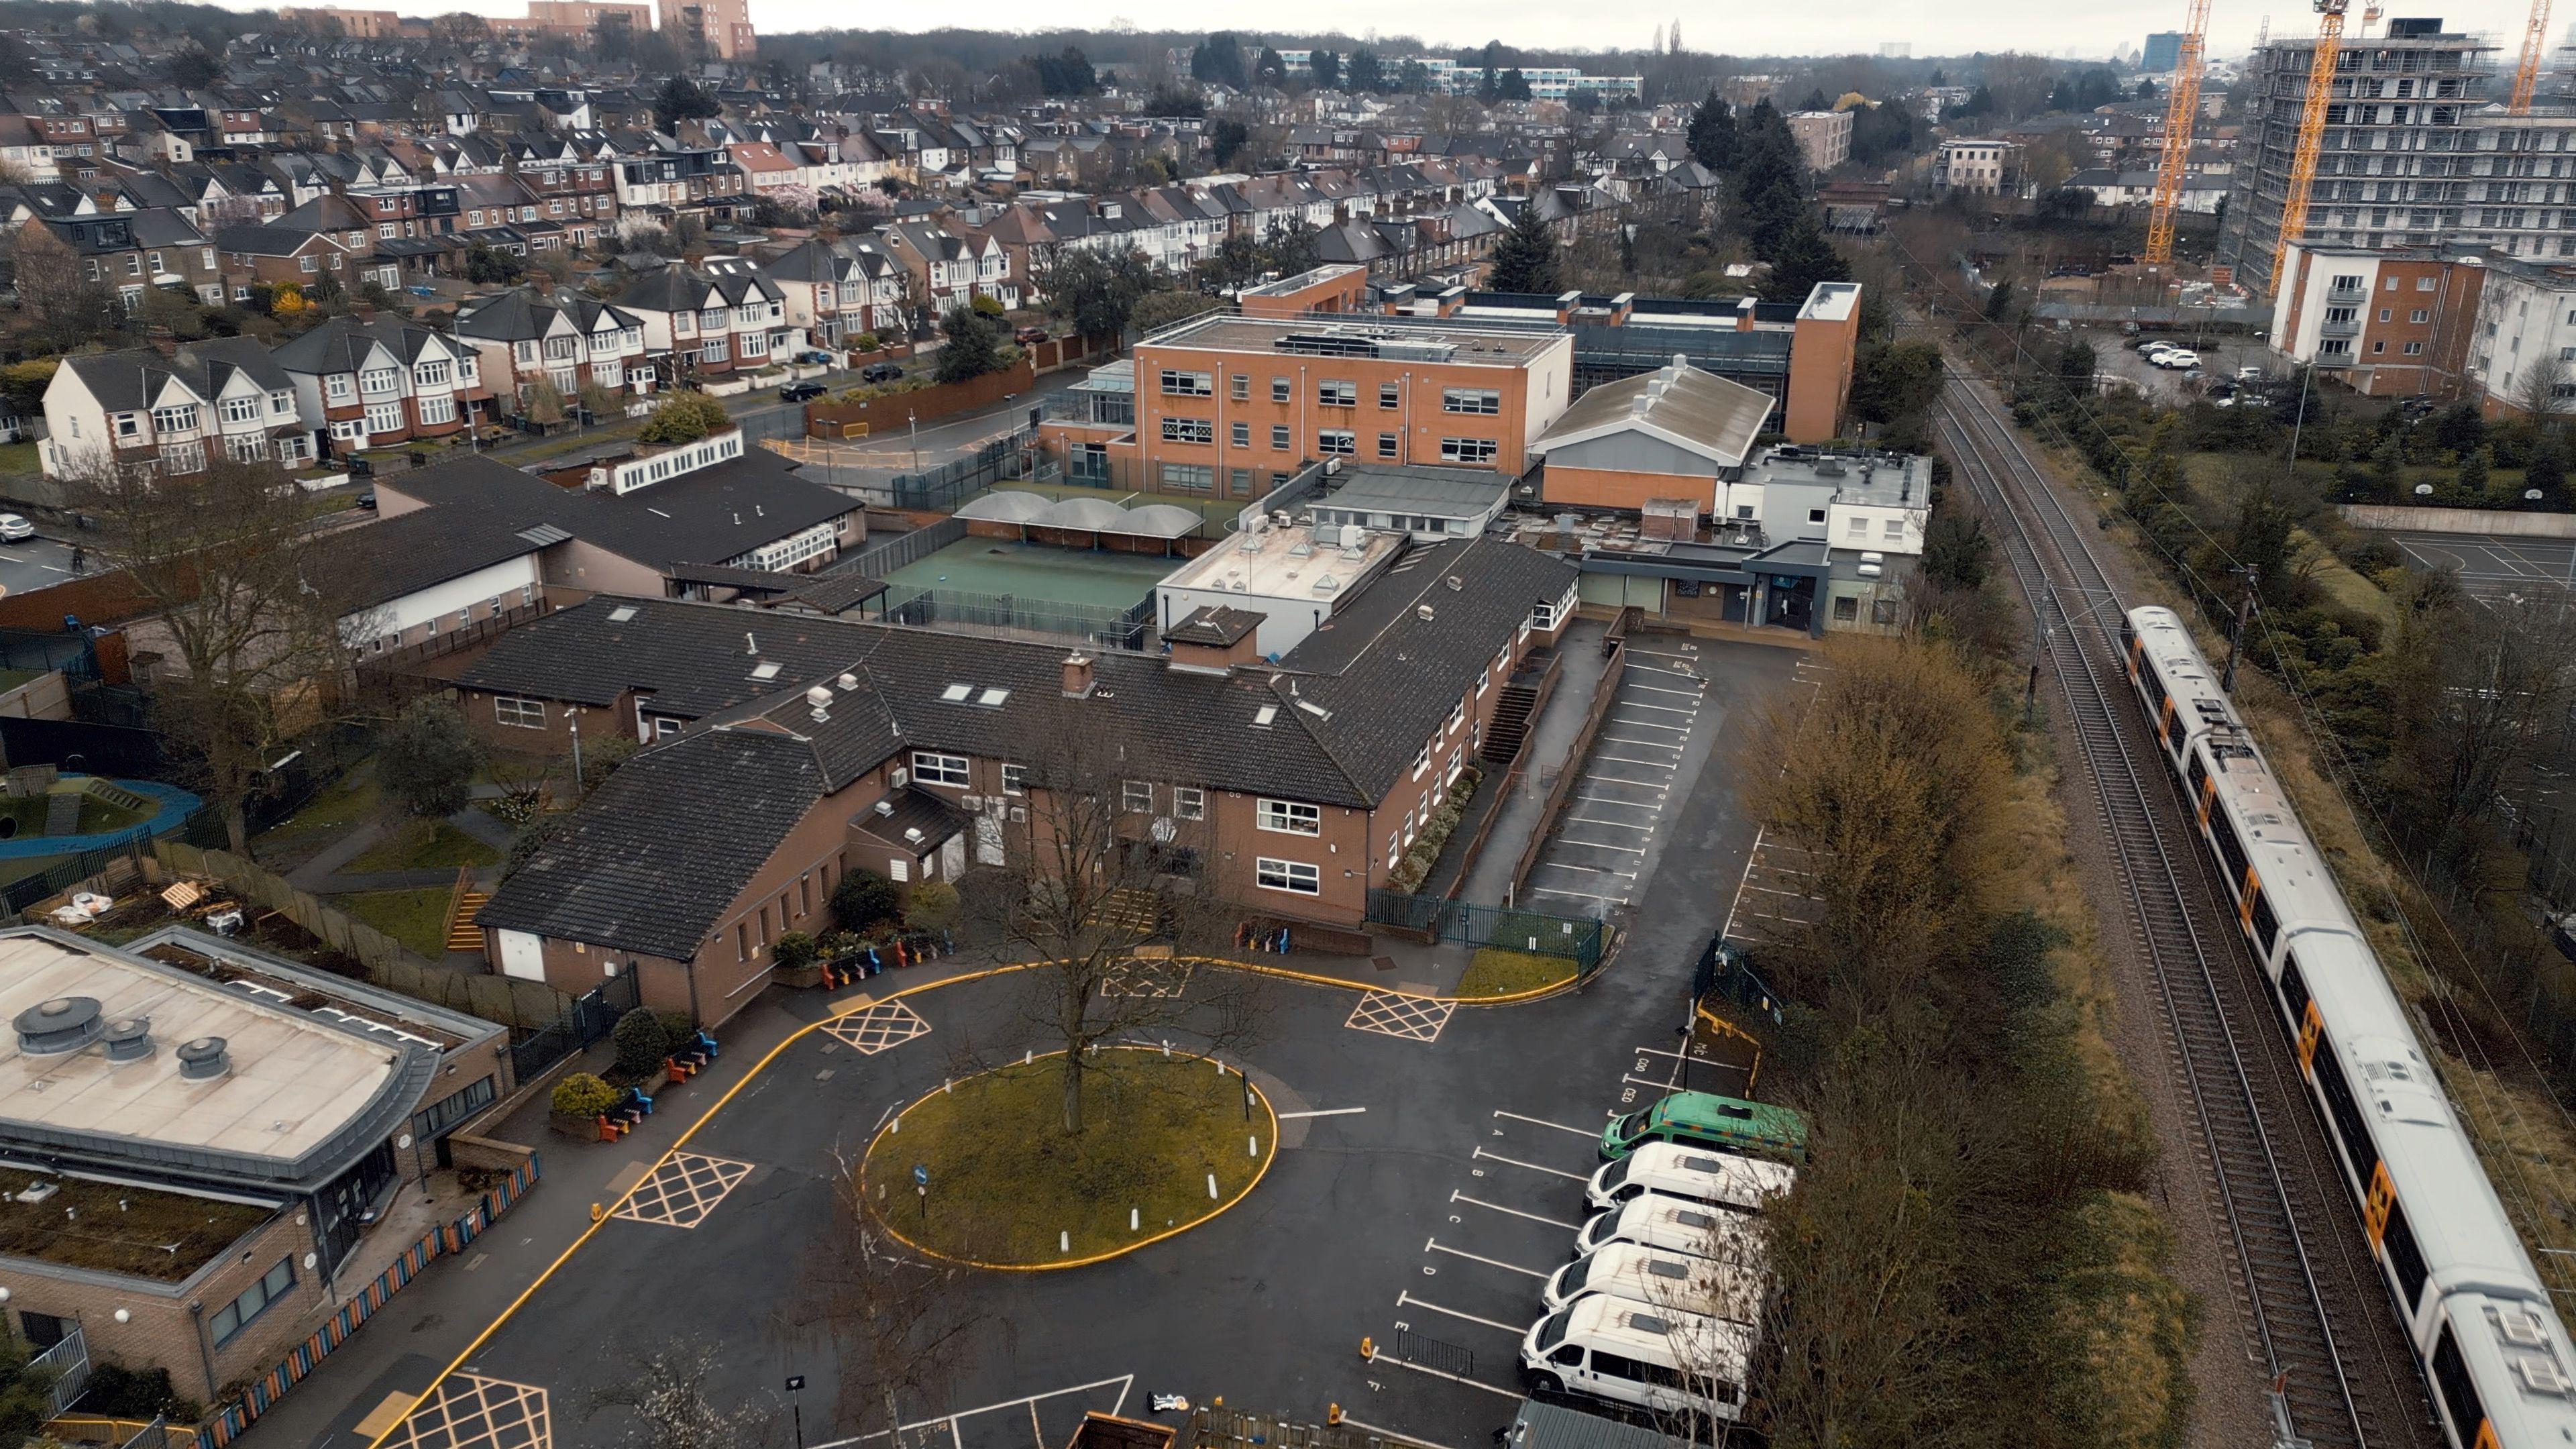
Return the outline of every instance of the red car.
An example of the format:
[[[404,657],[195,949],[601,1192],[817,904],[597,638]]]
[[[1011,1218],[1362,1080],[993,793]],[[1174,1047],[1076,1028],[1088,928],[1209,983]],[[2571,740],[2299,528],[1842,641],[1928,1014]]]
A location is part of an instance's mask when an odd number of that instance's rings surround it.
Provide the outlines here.
[[[1044,327],[1032,325],[1019,328],[1014,335],[1014,341],[1024,345],[1048,340],[1049,334]]]

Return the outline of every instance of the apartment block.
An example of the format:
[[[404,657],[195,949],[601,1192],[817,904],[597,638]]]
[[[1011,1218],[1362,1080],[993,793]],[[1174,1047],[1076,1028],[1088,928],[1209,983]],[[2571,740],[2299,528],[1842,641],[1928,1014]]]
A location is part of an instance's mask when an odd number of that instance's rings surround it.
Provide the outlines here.
[[[1933,183],[1937,191],[1990,195],[2008,195],[2018,189],[2021,147],[2017,143],[1987,138],[1942,141],[1936,153],[1933,171]]]
[[[2495,43],[2484,35],[2445,31],[2439,18],[2390,20],[2385,36],[2347,40],[2339,55],[2302,236],[2291,240],[2370,249],[2498,247],[2528,255],[2557,217],[2534,207],[2546,183],[2490,182],[2489,177],[2547,177],[2558,171],[2567,125],[2480,112],[2493,97]],[[2241,84],[2250,97],[2217,254],[2242,284],[2268,295],[2313,53],[2312,39],[2286,37],[2254,51]]]
[[[2493,283],[2489,260],[2420,248],[2385,251],[2350,246],[2293,246],[2273,305],[2272,348],[2294,363],[2315,365],[2360,392],[2374,396],[2448,396],[2460,387],[2485,289]]]
[[[756,51],[756,35],[749,15],[748,0],[660,0],[660,27],[682,45],[697,45],[715,58],[729,61],[750,59]]]
[[[1827,173],[1849,160],[1854,121],[1852,111],[1795,111],[1785,119],[1809,170]]]
[[[2521,416],[2544,410],[2561,415],[2576,412],[2576,263],[2514,259],[2489,255],[2469,337],[2465,382],[2489,417]]]

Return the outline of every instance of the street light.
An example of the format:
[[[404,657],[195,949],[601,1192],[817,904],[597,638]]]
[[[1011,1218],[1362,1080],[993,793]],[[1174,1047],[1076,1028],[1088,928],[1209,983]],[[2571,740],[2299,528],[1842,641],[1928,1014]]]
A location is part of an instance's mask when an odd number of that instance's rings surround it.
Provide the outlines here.
[[[912,409],[907,409],[907,421],[912,457],[912,470],[917,474],[920,470],[917,430],[917,412]]]

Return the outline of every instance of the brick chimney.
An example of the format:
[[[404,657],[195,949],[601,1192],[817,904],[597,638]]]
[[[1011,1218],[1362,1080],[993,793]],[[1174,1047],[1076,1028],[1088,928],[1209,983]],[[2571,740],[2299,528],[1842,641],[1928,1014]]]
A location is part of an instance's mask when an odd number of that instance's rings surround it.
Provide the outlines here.
[[[150,347],[164,357],[174,357],[178,346],[178,341],[173,331],[165,326],[155,326],[148,330],[146,340]]]
[[[1077,650],[1063,659],[1063,694],[1071,698],[1086,698],[1092,692],[1095,683],[1093,658]]]

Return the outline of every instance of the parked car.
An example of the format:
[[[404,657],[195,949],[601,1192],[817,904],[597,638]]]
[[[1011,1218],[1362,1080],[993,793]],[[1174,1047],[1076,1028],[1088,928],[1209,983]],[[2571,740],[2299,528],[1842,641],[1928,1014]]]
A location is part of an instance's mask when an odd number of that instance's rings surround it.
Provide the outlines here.
[[[2142,337],[2129,344],[2133,349],[2143,354],[2162,348],[2169,348],[2172,344],[2163,340],[2151,337]]]
[[[370,489],[360,492],[355,499],[355,506],[361,510],[373,511],[378,507],[377,494]]]
[[[797,362],[804,364],[833,364],[836,359],[833,353],[822,350],[808,350],[797,355]]]
[[[1024,345],[1048,340],[1049,334],[1043,326],[1030,325],[1018,328],[1014,335],[1014,341]]]
[[[882,361],[870,364],[861,371],[860,376],[863,382],[874,384],[898,380],[904,375],[904,370],[900,364],[890,361]]]
[[[778,396],[782,402],[799,403],[823,396],[829,390],[820,383],[811,381],[799,381],[786,384],[779,389]]]
[[[33,523],[21,515],[14,513],[0,513],[0,543],[12,543],[32,538],[37,534]]]
[[[2157,366],[2171,370],[2183,370],[2197,368],[2200,362],[2198,354],[2188,349],[2175,348],[2156,355],[2150,360]]]
[[[2265,376],[2265,370],[2259,366],[2242,366],[2235,373],[2236,380],[2240,382],[2252,382],[2262,380]]]

